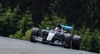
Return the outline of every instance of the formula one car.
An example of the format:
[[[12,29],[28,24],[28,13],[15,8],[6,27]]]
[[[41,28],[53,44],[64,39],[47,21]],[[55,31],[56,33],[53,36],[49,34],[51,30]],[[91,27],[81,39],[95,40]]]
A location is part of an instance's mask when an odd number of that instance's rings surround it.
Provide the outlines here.
[[[35,43],[38,42],[49,44],[54,45],[59,45],[64,47],[65,48],[79,49],[80,49],[81,41],[81,36],[76,35],[72,35],[70,31],[73,29],[71,26],[67,26],[59,24],[57,24],[54,29],[48,29],[50,28],[42,29],[40,32],[39,28],[35,27],[34,27],[32,32],[30,36],[30,41]]]

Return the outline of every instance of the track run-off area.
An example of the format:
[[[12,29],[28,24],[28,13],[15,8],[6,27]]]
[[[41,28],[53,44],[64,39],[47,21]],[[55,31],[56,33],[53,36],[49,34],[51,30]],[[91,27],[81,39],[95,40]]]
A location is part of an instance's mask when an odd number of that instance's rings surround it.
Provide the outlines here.
[[[96,53],[85,51],[80,50],[68,49],[61,47],[57,46],[53,46],[40,43],[33,43],[29,41],[26,41],[15,39],[3,37],[0,36],[0,54],[99,54],[97,53]]]

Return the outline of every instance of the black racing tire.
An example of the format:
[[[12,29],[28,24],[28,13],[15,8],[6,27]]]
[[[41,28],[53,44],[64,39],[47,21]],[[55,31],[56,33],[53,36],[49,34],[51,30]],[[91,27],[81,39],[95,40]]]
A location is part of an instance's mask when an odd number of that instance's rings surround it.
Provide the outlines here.
[[[30,36],[30,41],[36,43],[37,42],[36,38],[38,37],[35,36]]]
[[[36,39],[39,35],[39,28],[35,28],[37,27],[33,28],[33,29],[30,36],[30,40],[31,42],[35,42],[36,44],[37,40]]]
[[[69,33],[68,33],[66,34],[65,35],[64,42],[65,40],[65,42],[63,46],[65,48],[70,48],[72,37],[73,36]]]
[[[74,36],[72,40],[72,49],[76,49],[79,50],[81,45],[81,40],[82,42],[81,36],[75,35]]]

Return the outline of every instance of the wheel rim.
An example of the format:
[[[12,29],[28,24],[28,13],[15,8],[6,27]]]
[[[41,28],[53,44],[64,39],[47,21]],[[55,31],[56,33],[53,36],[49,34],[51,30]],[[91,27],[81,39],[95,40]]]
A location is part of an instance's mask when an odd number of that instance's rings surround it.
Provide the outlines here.
[[[36,40],[36,37],[34,36],[31,38],[34,40]]]

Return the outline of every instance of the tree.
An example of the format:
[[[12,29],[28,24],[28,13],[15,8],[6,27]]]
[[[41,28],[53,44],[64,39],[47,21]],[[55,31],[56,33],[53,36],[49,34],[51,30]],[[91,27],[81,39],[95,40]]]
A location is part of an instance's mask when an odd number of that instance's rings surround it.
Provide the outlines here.
[[[23,35],[24,33],[25,32],[27,32],[25,31],[33,26],[32,20],[31,13],[27,11],[25,15],[23,14],[24,15],[23,18],[20,14],[19,16],[19,10],[20,9],[16,8],[13,10],[10,8],[8,9],[4,12],[3,13],[0,17],[0,35],[3,36],[10,36],[8,35],[16,33],[16,31],[20,31],[18,30],[23,29]],[[2,10],[1,11],[2,13]]]
[[[16,26],[19,19],[20,20],[20,17],[17,14],[18,13],[18,9],[17,8],[14,9],[14,11],[11,10],[10,8],[6,10],[5,12],[3,12],[3,14],[0,16],[0,35],[2,35],[2,36],[8,36],[9,34],[12,34],[15,33],[20,28]],[[15,26],[16,26],[16,27]]]
[[[46,18],[42,21],[41,22],[39,25],[39,28],[42,29],[47,27],[52,28],[54,28],[57,23],[60,22],[62,23],[60,24],[64,24],[67,25],[66,21],[63,17],[63,19],[58,17],[59,16],[54,15],[53,17],[52,15],[52,19],[47,18],[49,17],[43,17]]]

